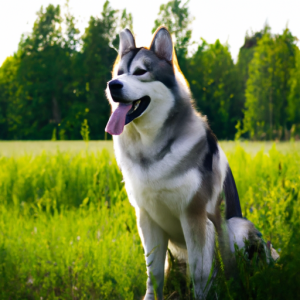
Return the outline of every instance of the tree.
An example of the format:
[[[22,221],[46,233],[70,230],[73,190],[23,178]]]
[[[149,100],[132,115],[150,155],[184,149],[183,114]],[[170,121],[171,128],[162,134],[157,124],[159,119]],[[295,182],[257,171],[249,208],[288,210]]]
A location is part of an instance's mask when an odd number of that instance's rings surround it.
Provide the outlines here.
[[[209,44],[203,39],[202,43],[192,57],[188,59],[188,67],[187,78],[197,106],[203,114],[208,116],[209,123],[219,139],[229,139],[234,137],[235,131],[235,126],[240,116],[235,112],[241,110],[236,105],[238,93],[236,82],[237,80],[237,74],[227,45],[222,45],[218,39],[214,44]]]
[[[242,121],[244,117],[243,110],[244,112],[246,97],[245,99],[246,84],[249,77],[249,67],[254,55],[255,49],[259,40],[261,39],[264,34],[270,30],[267,24],[262,31],[252,33],[250,36],[247,31],[245,38],[244,45],[240,48],[237,62],[235,66],[236,68],[236,72],[238,73],[237,78],[237,82],[239,93],[237,96],[238,101],[236,106],[237,110],[235,114],[238,115],[239,120],[237,125],[238,129],[236,136],[238,139],[242,133],[240,129]]]
[[[7,58],[2,65],[0,69],[0,139],[7,139],[11,138],[11,132],[14,131],[14,124],[20,123],[20,116],[16,115],[14,112],[16,108],[16,97],[21,91],[21,87],[17,83],[16,78],[16,74],[20,63],[19,59],[16,55]]]
[[[64,20],[66,27],[62,47],[65,54],[65,76],[63,86],[64,95],[63,96],[66,106],[63,112],[61,120],[57,127],[57,138],[62,139],[81,139],[80,131],[82,123],[86,117],[88,110],[85,99],[80,98],[79,90],[82,74],[84,73],[84,69],[80,59],[81,53],[79,52],[82,42],[79,30],[76,26],[76,21],[69,9],[69,3],[67,0],[66,7],[67,11]]]
[[[266,32],[259,42],[255,50],[254,56],[249,68],[249,78],[247,82],[244,126],[244,130],[249,132],[251,138],[259,139],[263,139],[267,138],[272,139],[275,137],[281,139],[287,137],[287,130],[289,126],[287,114],[287,108],[289,92],[289,80],[291,71],[294,67],[295,63],[295,39],[287,28],[282,35],[271,36],[270,32]]]
[[[19,104],[19,110],[16,110],[16,114],[22,116],[22,122],[17,127],[19,138],[32,139],[42,139],[46,137],[51,137],[53,128],[60,123],[63,111],[66,107],[63,95],[65,76],[68,71],[67,67],[66,54],[63,48],[63,37],[61,27],[62,19],[60,15],[60,6],[49,5],[44,11],[42,7],[38,13],[38,17],[34,25],[32,34],[22,39],[19,46],[19,52],[21,53],[20,64],[17,74],[17,83],[23,87],[23,94],[18,98]]]
[[[262,37],[265,33],[269,32],[270,28],[266,25],[263,30],[253,33],[249,36],[247,32],[246,34],[244,44],[240,49],[239,51],[238,60],[236,66],[238,70],[239,74],[239,77],[241,80],[243,90],[245,90],[247,81],[249,76],[249,65],[251,61],[253,58],[254,52],[258,42]]]
[[[92,17],[83,37],[80,37],[74,16],[70,13],[67,2],[67,12],[63,19],[60,12],[60,7],[51,5],[39,11],[31,33],[21,38],[17,55],[13,58],[9,59],[0,70],[0,118],[1,138],[28,139],[49,139],[55,134],[55,139],[81,139],[80,131],[83,120],[87,119],[91,129],[91,138],[96,139],[104,138],[104,129],[109,116],[110,109],[104,93],[107,82],[111,77],[111,69],[117,54],[113,48],[113,44],[118,42],[117,34],[121,26],[132,27],[132,16],[125,11],[118,11],[111,8],[106,0],[100,17]]]
[[[300,133],[300,81],[300,52],[299,48],[296,49],[295,62],[295,68],[291,70],[290,82],[289,83],[290,89],[290,93],[288,99],[288,110],[287,110],[289,122],[294,125],[293,131],[295,131],[294,134],[298,134],[299,137]]]
[[[110,112],[110,107],[105,96],[105,91],[107,83],[111,78],[111,71],[117,54],[112,45],[118,44],[118,34],[122,27],[127,27],[132,28],[132,17],[126,13],[126,10],[121,11],[115,10],[111,8],[108,1],[106,1],[100,18],[95,17],[91,17],[88,28],[87,28],[83,37],[83,43],[81,63],[84,67],[83,80],[80,87],[79,92],[86,100],[88,112],[87,116],[91,129],[91,139],[104,139],[104,129],[109,118]]]

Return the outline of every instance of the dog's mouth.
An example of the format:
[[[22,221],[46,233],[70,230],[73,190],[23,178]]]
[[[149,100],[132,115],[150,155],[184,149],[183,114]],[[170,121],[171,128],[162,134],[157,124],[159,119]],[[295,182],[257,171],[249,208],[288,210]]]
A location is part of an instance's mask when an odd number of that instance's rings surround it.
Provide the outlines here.
[[[126,103],[118,101],[119,105],[116,109],[112,114],[109,120],[105,129],[105,131],[106,131],[112,135],[118,135],[122,133],[125,125],[129,123],[143,114],[149,105],[150,101],[150,97],[149,96],[145,96],[141,98],[134,101],[130,103]]]
[[[145,96],[137,100],[133,101],[132,107],[131,108],[126,115],[126,119],[125,124],[126,125],[132,121],[136,118],[140,116],[144,113],[148,106],[150,102],[150,98],[149,96]]]

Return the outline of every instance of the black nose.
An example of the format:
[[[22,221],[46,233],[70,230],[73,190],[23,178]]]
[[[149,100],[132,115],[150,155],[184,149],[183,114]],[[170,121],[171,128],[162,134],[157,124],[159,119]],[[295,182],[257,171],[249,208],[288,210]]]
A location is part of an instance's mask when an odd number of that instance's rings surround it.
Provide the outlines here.
[[[118,80],[114,80],[109,82],[109,87],[111,91],[115,91],[119,90],[123,88],[123,84]]]

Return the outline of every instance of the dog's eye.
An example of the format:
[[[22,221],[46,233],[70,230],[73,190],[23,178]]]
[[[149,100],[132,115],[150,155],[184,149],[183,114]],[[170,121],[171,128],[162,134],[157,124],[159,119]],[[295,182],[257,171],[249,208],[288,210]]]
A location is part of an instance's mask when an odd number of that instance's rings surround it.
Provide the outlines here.
[[[142,69],[138,69],[134,71],[133,75],[136,76],[140,76],[148,72],[147,71],[147,70]]]
[[[119,76],[124,74],[124,71],[122,70],[118,70],[118,74],[117,75]]]

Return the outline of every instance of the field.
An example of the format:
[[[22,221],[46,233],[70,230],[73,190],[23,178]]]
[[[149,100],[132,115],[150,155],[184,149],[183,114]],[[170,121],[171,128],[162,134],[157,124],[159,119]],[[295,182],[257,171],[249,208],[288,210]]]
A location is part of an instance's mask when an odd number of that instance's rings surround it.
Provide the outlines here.
[[[62,152],[68,151],[73,153],[85,150],[96,153],[101,152],[104,148],[111,154],[113,154],[113,145],[112,141],[89,141],[87,145],[81,141],[33,141],[0,141],[0,155],[7,156],[18,156],[26,154],[31,155],[39,154],[44,151],[48,153],[56,153],[58,150]],[[292,151],[296,152],[300,152],[300,142],[251,142],[246,141],[237,143],[233,141],[220,142],[220,143],[224,151],[228,152],[228,151],[232,152],[235,148],[238,145],[245,149],[248,153],[254,154],[261,150],[267,152],[275,145],[276,149],[282,153],[287,153]]]
[[[120,173],[113,157],[111,142],[26,142],[0,142],[0,299],[141,299],[145,290],[146,275],[143,251],[137,231],[134,210],[129,204]],[[231,278],[225,277],[226,270],[220,268],[216,282],[208,299],[300,299],[300,254],[300,143],[283,143],[271,144],[223,142],[222,146],[225,150],[235,178],[241,201],[243,215],[254,223],[263,235],[265,241],[271,241],[274,248],[280,253],[280,259],[268,265],[258,260],[249,260],[240,251],[238,255],[238,276]],[[179,295],[180,291],[176,283],[165,288],[165,299],[171,299],[175,295]],[[188,299],[186,294],[181,299]]]

